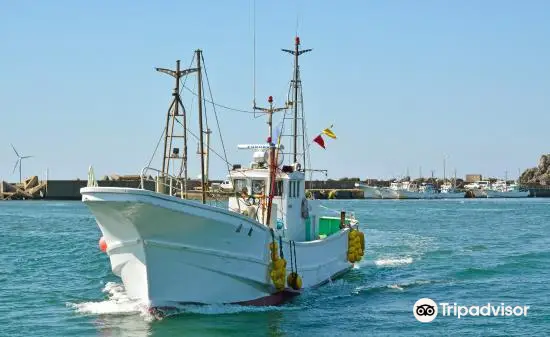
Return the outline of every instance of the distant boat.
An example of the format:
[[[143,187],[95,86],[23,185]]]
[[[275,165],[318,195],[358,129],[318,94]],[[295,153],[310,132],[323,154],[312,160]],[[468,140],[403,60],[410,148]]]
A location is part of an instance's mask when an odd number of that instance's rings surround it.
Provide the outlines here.
[[[439,193],[433,184],[429,183],[422,183],[419,187],[417,184],[408,182],[409,181],[402,181],[400,187],[398,191],[399,199],[439,199]]]
[[[476,198],[486,198],[487,196],[487,191],[490,187],[490,182],[485,180],[481,180],[471,183],[465,185],[464,188],[472,192]]]
[[[420,191],[417,185],[408,181],[402,181],[399,186],[398,192],[399,198],[400,199],[422,199],[423,195]]]
[[[379,188],[375,186],[370,186],[365,184],[359,183],[355,183],[355,187],[360,189],[363,190],[364,194],[364,198],[369,199],[379,199],[383,197]]]
[[[521,191],[518,184],[516,183],[508,185],[506,181],[498,181],[490,185],[492,186],[486,190],[487,196],[489,198],[524,198],[529,196],[529,190]]]
[[[440,188],[440,192],[439,197],[441,199],[446,199],[463,198],[465,197],[465,193],[457,190],[451,183],[447,182],[443,184],[442,184]]]
[[[401,187],[400,183],[395,182],[391,182],[393,183],[390,183],[390,187],[384,187],[380,188],[380,192],[382,200],[383,199],[398,199],[399,197],[399,191]]]

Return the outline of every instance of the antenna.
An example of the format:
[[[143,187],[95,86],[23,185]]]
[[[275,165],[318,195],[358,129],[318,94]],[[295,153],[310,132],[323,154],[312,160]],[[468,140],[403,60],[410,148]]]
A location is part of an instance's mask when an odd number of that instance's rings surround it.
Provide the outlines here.
[[[256,98],[256,20],[255,16],[256,12],[256,2],[257,1],[253,0],[253,106],[257,105],[255,100]]]
[[[19,173],[20,183],[22,183],[22,160],[27,159],[32,157],[34,156],[21,156],[16,149],[13,144],[10,143],[11,146],[13,150],[18,158],[15,164],[12,174],[15,173],[16,170],[19,165]]]

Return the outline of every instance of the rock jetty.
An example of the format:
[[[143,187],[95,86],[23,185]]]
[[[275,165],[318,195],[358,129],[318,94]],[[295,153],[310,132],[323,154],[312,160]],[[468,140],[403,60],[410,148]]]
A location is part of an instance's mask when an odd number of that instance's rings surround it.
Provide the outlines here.
[[[546,186],[550,186],[550,154],[545,154],[540,157],[538,166],[533,168],[529,168],[522,173],[520,177],[520,183],[523,184],[533,186],[533,185]]]

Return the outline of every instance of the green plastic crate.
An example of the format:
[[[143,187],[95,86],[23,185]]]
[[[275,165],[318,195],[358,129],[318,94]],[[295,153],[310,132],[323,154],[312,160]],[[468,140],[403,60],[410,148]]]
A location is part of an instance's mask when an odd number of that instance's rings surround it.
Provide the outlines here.
[[[339,231],[340,229],[340,218],[338,217],[331,217],[323,216],[325,217],[320,217],[319,222],[319,235],[324,235],[328,236],[333,234]],[[345,219],[345,223],[348,224],[350,223],[349,219]]]

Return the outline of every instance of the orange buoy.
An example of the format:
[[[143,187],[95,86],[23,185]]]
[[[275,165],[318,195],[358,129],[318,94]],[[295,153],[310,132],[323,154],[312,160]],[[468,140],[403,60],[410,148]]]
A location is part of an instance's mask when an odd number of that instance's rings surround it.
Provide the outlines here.
[[[99,239],[99,247],[102,252],[106,252],[107,248],[107,244],[103,236]]]

